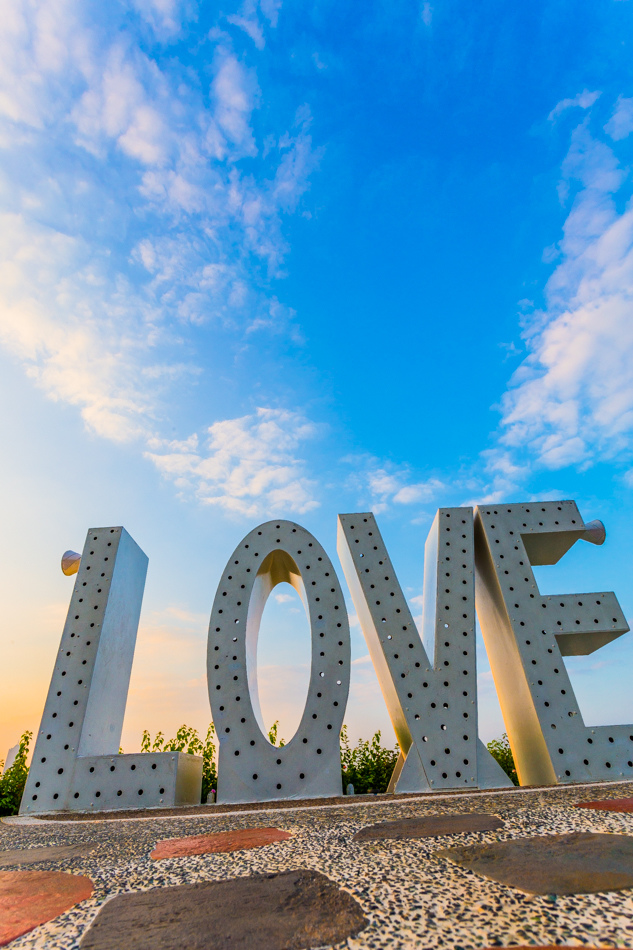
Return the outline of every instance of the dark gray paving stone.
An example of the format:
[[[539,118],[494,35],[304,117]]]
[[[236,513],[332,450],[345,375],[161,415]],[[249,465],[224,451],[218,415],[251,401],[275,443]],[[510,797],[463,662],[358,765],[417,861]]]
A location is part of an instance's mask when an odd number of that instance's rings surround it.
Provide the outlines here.
[[[79,843],[68,845],[60,845],[0,851],[0,867],[8,867],[25,866],[45,862],[59,862],[91,854],[95,849],[95,844],[87,843]]]
[[[448,814],[426,817],[401,819],[396,821],[378,823],[362,829],[354,835],[354,840],[359,842],[386,839],[406,839],[431,837],[469,832],[490,831],[502,828],[504,824],[502,820],[492,814]]]
[[[578,833],[561,835],[549,835],[508,840],[489,845],[460,847],[437,851],[435,857],[445,858],[462,867],[530,894],[555,894],[559,895],[617,890],[633,887],[633,837],[619,834]]]
[[[368,923],[359,904],[326,876],[314,871],[300,869],[276,874],[235,878],[231,880],[161,888],[119,895],[106,903],[81,941],[81,950],[196,950],[293,950],[337,944],[364,929]]]

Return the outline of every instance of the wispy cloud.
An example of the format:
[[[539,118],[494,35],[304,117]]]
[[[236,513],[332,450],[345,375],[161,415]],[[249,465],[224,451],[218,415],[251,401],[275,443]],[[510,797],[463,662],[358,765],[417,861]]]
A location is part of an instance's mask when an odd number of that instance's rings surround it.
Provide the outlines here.
[[[298,453],[302,444],[318,435],[318,427],[297,413],[286,410],[258,409],[254,414],[235,419],[214,423],[210,427],[201,447],[197,434],[183,442],[155,441],[147,455],[164,476],[174,481],[181,490],[194,493],[205,505],[215,505],[230,512],[251,517],[278,511],[304,513],[318,506],[315,482],[308,477],[305,463]]]
[[[0,140],[4,148],[0,173],[0,200],[4,209],[0,229],[0,341],[49,397],[78,407],[87,427],[102,437],[119,441],[161,439],[174,382],[200,373],[209,334],[227,330],[238,335],[292,330],[293,313],[270,290],[270,276],[280,275],[286,250],[282,217],[293,212],[305,191],[318,156],[311,143],[309,109],[302,104],[281,128],[256,126],[253,119],[262,99],[255,63],[236,53],[229,33],[217,28],[206,39],[205,69],[198,75],[181,69],[163,53],[163,46],[182,37],[184,25],[197,15],[197,3],[174,0],[138,0],[101,20],[98,7],[73,0],[8,0],[0,34]],[[276,23],[280,5],[273,0],[248,7],[265,31]]]
[[[292,595],[283,593],[274,595],[276,602],[280,604],[289,603],[294,603],[296,598]]]
[[[519,458],[525,454],[552,470],[568,465],[588,465],[598,459],[628,456],[633,428],[633,380],[630,369],[633,359],[633,213],[630,182],[611,145],[593,136],[585,119],[575,130],[563,168],[563,189],[577,188],[559,245],[560,260],[546,285],[546,308],[532,312],[525,318],[524,335],[529,354],[513,377],[502,402],[503,416],[501,447],[488,460],[503,477],[515,478]],[[623,107],[618,103],[614,116]]]
[[[260,51],[265,45],[265,25],[267,24],[274,28],[277,24],[281,4],[281,0],[244,0],[237,14],[227,16],[227,21],[245,32],[251,39]]]
[[[156,332],[151,309],[137,295],[127,280],[112,275],[107,255],[95,253],[81,237],[68,236],[16,213],[0,215],[0,342],[21,361],[27,372],[50,397],[78,407],[88,428],[107,438],[120,442],[141,436],[149,424],[160,373],[151,371],[147,348]]]
[[[606,132],[616,141],[623,139],[629,135],[633,130],[633,98],[628,98],[620,96],[617,102],[616,107],[611,117],[604,127]]]
[[[192,0],[141,0],[132,0],[132,5],[147,23],[159,39],[166,40],[177,36],[186,22],[195,18],[197,4]]]
[[[552,110],[548,117],[549,121],[553,121],[564,112],[572,108],[580,108],[584,110],[589,109],[602,94],[598,91],[590,91],[585,89],[584,91],[571,98],[567,98],[560,100]]]
[[[438,478],[432,477],[422,481],[416,480],[407,466],[395,464],[368,456],[349,456],[342,461],[354,466],[354,472],[348,479],[351,490],[356,494],[359,505],[369,508],[376,513],[384,511],[392,505],[401,506],[427,503],[433,501],[445,486]]]

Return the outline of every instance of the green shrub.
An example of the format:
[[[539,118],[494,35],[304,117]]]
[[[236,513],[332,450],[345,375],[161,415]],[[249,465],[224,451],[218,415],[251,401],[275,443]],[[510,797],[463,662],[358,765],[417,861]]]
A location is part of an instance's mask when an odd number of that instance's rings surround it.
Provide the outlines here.
[[[351,782],[357,794],[385,792],[398,757],[398,749],[389,749],[381,746],[381,733],[377,731],[371,740],[360,740],[355,747],[350,747],[346,725],[341,732],[341,759],[343,785],[345,789]],[[178,729],[174,738],[166,740],[164,734],[159,731],[153,740],[148,730],[142,731],[141,752],[179,751],[201,756],[203,761],[201,802],[205,802],[210,791],[217,789],[217,753],[214,724],[210,723],[204,741],[195,728],[184,725]],[[32,732],[25,732],[21,737],[18,754],[13,764],[0,778],[0,816],[17,814],[28,774],[27,759]],[[268,731],[268,738],[273,746],[283,747],[285,743],[278,735],[279,724],[277,720]],[[496,743],[490,743],[489,749],[505,768],[492,747]],[[513,765],[508,745],[509,762]],[[497,745],[501,748],[504,743],[497,741]]]
[[[204,742],[195,728],[183,725],[178,729],[175,738],[166,741],[162,732],[158,732],[153,742],[148,730],[144,730],[141,742],[141,752],[178,751],[201,756],[203,760],[201,802],[205,803],[209,792],[217,790],[217,776],[215,734],[214,724],[210,722]]]
[[[518,787],[519,783],[513,755],[510,746],[507,734],[505,732],[501,738],[490,742],[486,745],[488,750],[511,780]]]
[[[26,764],[32,733],[28,731],[21,736],[18,753],[11,767],[6,770],[0,777],[0,816],[14,815],[18,813],[28,773],[28,768]],[[0,771],[4,766],[4,762],[0,762]]]
[[[345,791],[349,782],[354,786],[355,794],[376,793],[386,792],[392,773],[398,758],[399,748],[389,749],[381,746],[381,731],[376,732],[371,740],[360,739],[356,747],[350,747],[347,728],[344,724],[341,733],[340,743],[343,787]]]
[[[280,738],[278,743],[277,739],[279,724],[278,720],[273,723],[268,733],[268,738],[270,742],[273,746],[282,747],[285,745],[285,740]]]

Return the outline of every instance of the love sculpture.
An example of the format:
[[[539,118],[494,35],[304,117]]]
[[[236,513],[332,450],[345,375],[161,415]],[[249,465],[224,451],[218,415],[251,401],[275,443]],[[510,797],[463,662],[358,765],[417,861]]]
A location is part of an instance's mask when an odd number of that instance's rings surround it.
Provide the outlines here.
[[[422,631],[418,632],[372,513],[339,515],[338,552],[401,750],[389,789],[398,792],[503,787],[509,780],[478,738],[475,642],[475,608],[478,615],[521,785],[613,780],[633,776],[633,726],[585,727],[562,657],[590,654],[629,630],[614,593],[542,596],[531,566],[556,563],[579,538],[601,545],[605,535],[601,522],[584,523],[573,500],[490,507],[438,509],[425,546]],[[253,802],[341,795],[339,739],[349,690],[350,636],[344,598],[334,567],[318,540],[302,527],[289,521],[271,521],[251,531],[231,555],[217,590],[209,627],[207,673],[211,708],[219,739],[218,803]],[[79,568],[21,806],[21,814],[141,808],[193,804],[200,802],[202,759],[180,752],[118,754],[147,566],[146,556],[122,527],[90,529],[81,558],[69,558],[69,573]],[[281,582],[290,583],[301,596],[311,625],[312,651],[310,683],[300,726],[288,745],[276,749],[267,739],[258,699],[256,656],[260,621],[269,594]]]

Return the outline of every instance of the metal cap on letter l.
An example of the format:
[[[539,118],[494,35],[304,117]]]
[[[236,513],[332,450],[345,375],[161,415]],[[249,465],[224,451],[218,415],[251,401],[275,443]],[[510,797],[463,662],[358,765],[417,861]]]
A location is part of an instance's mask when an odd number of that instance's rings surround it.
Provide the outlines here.
[[[334,796],[342,794],[342,783],[339,740],[349,689],[350,663],[349,627],[344,598],[332,563],[314,536],[297,524],[287,521],[272,521],[255,528],[236,548],[223,573],[213,606],[209,631],[207,662],[210,705],[220,744],[218,767],[218,802],[249,802]],[[267,738],[259,707],[256,654],[260,622],[267,599],[274,587],[283,581],[292,585],[301,596],[309,618],[312,641],[311,673],[306,703],[298,730],[285,747],[275,748]]]

